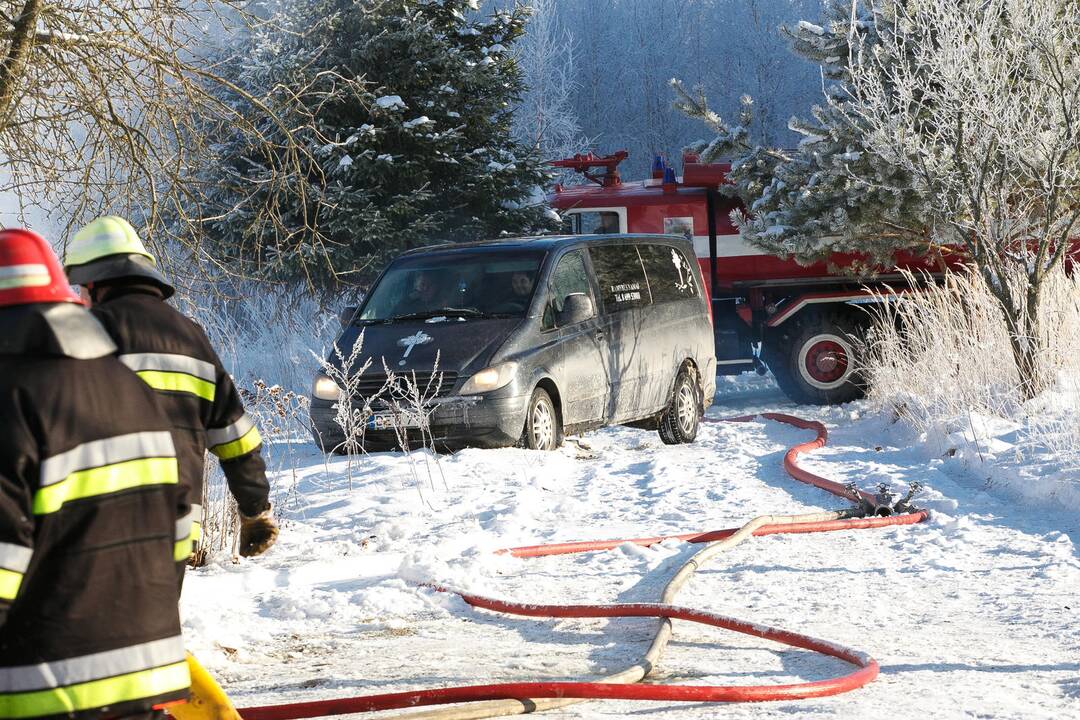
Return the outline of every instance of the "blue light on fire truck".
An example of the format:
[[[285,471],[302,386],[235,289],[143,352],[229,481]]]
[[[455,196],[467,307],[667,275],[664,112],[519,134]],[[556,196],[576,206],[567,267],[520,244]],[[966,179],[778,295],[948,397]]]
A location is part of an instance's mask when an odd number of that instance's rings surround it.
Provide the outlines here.
[[[651,174],[652,178],[657,179],[663,178],[666,166],[662,154],[656,154],[652,163]]]

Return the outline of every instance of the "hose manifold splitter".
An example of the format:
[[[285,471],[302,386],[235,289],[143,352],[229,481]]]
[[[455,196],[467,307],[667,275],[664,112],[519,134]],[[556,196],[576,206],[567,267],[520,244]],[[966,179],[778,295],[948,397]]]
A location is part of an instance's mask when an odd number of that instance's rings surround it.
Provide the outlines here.
[[[919,511],[912,503],[913,499],[922,488],[922,484],[916,481],[910,483],[907,493],[897,501],[897,495],[888,483],[879,483],[877,494],[862,493],[854,482],[845,485],[851,496],[857,503],[860,515],[882,517]]]

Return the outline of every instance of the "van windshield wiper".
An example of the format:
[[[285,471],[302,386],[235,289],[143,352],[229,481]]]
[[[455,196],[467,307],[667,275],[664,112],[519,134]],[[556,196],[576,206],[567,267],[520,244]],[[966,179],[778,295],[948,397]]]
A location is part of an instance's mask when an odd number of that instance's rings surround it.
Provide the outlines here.
[[[392,322],[419,319],[427,319],[446,316],[469,317],[481,317],[485,314],[474,308],[450,308],[448,307],[437,310],[424,311],[395,315],[384,322]]]

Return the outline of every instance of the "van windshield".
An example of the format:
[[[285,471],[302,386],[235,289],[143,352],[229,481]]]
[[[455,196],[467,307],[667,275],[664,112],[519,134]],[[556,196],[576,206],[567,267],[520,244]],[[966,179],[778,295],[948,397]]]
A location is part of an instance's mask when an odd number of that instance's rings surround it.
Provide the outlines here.
[[[523,317],[529,306],[536,284],[543,251],[511,251],[479,252],[454,251],[403,257],[394,262],[370,293],[357,320],[362,323],[445,317],[449,319],[477,317]]]

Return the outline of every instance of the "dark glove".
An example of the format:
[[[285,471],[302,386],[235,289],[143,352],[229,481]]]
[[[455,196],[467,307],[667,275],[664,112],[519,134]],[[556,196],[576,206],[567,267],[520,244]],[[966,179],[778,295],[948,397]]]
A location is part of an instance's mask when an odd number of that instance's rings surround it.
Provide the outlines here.
[[[279,533],[278,525],[271,514],[271,510],[268,508],[257,515],[249,517],[241,514],[240,545],[239,551],[241,556],[248,557],[260,555],[270,548],[275,542]]]

